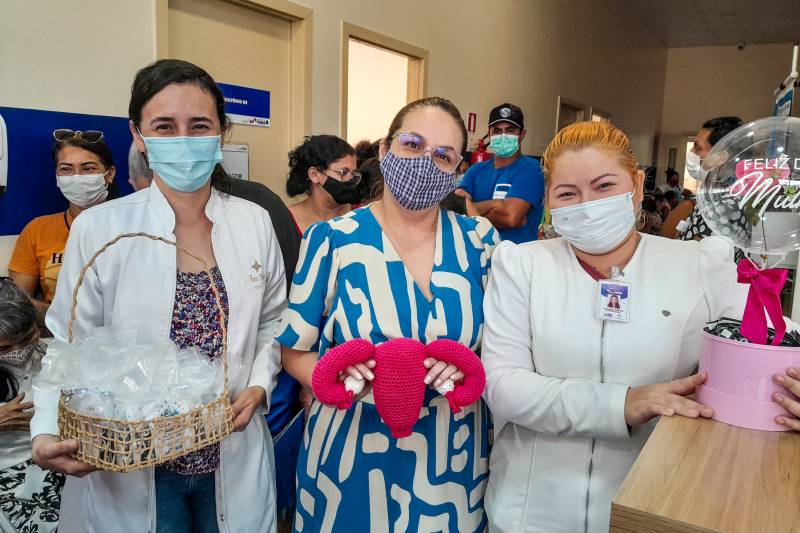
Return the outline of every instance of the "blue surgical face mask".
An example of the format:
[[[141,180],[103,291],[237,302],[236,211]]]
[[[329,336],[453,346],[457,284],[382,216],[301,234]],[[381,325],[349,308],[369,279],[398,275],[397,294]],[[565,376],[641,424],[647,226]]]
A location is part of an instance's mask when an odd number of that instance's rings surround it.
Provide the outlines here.
[[[184,136],[178,137],[142,137],[147,151],[147,159],[150,167],[169,188],[183,192],[193,192],[203,187],[209,179],[215,167],[222,159],[220,140],[220,135],[213,136],[191,137]]]

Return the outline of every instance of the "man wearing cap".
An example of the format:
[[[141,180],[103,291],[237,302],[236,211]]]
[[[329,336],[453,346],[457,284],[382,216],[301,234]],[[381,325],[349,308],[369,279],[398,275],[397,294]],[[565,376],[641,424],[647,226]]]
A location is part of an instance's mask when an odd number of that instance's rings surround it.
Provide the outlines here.
[[[467,171],[460,186],[460,193],[473,201],[480,215],[488,218],[498,230],[502,239],[520,243],[536,240],[538,227],[543,213],[544,178],[541,166],[535,158],[522,155],[520,146],[525,134],[523,113],[520,108],[512,104],[506,103],[492,109],[488,124],[491,148],[495,155],[494,159],[473,165]]]

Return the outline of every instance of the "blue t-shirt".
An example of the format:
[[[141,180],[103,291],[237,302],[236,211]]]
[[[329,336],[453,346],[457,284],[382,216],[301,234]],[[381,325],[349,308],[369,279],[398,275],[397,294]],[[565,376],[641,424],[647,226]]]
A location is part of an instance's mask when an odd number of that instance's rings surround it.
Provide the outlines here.
[[[521,228],[499,229],[500,236],[504,240],[520,243],[536,240],[539,226],[543,213],[544,177],[541,165],[536,159],[528,156],[522,156],[509,166],[497,170],[491,160],[473,165],[467,170],[460,187],[472,196],[474,203],[494,199],[519,198],[532,205],[527,214],[525,223]]]

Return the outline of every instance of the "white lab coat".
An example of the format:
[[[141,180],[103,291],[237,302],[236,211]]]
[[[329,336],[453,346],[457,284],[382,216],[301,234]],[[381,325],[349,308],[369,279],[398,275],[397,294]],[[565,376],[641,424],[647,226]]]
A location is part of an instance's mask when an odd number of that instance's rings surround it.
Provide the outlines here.
[[[262,386],[270,397],[274,377],[280,369],[279,353],[272,339],[286,302],[285,278],[279,246],[267,211],[250,202],[213,191],[204,211],[213,224],[211,239],[215,257],[224,280],[229,302],[228,332],[229,388],[232,396],[249,386]],[[160,338],[169,337],[176,285],[176,249],[164,243],[138,238],[121,240],[101,255],[87,273],[78,295],[77,318],[79,329],[110,325],[133,327]],[[102,245],[121,233],[141,231],[174,240],[174,212],[155,182],[152,186],[129,196],[91,208],[79,216],[72,226],[54,298],[45,322],[56,338],[65,339],[71,304],[71,294],[81,268]],[[233,533],[267,532],[275,529],[275,488],[271,438],[260,408],[244,431],[232,434],[221,443],[220,466],[216,473],[216,502],[219,531]],[[59,532],[96,532],[143,533],[156,530],[154,468],[123,474],[98,471],[81,478],[69,477],[63,492]],[[36,393],[31,435],[57,434],[57,394]]]
[[[673,380],[692,374],[698,363],[703,325],[722,316],[741,319],[748,286],[738,284],[731,246],[718,237],[686,242],[644,235],[625,271],[622,280],[630,283],[630,323],[603,321],[595,318],[598,284],[581,267],[568,243],[562,238],[519,245],[502,243],[493,254],[493,267],[485,299],[485,326],[482,356],[487,375],[486,399],[494,417],[495,442],[490,457],[490,475],[486,495],[486,507],[491,530],[511,533],[608,532],[611,502],[654,426],[655,420],[629,432],[623,413],[628,388]]]

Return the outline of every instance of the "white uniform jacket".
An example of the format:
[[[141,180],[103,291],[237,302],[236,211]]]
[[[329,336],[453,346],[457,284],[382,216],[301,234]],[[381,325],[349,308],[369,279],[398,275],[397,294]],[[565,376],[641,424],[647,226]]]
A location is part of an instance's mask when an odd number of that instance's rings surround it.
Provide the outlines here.
[[[611,502],[654,426],[655,421],[629,431],[623,414],[628,387],[664,382],[690,375],[698,365],[702,329],[706,323],[722,316],[741,319],[748,287],[738,284],[731,246],[718,237],[686,242],[644,235],[621,280],[630,283],[630,323],[604,321],[597,318],[598,284],[582,268],[568,243],[562,238],[519,245],[503,243],[495,250],[491,275],[485,299],[485,329],[482,356],[487,375],[486,399],[494,417],[495,436],[485,501],[491,530],[511,533],[608,532]]]
[[[250,202],[213,191],[204,211],[213,224],[211,245],[228,294],[229,391],[232,396],[250,386],[262,386],[270,397],[274,377],[280,369],[279,353],[272,339],[286,302],[285,278],[280,249],[267,211]],[[162,339],[169,337],[176,285],[176,248],[161,242],[138,238],[121,240],[100,256],[86,275],[78,295],[77,332],[103,325],[130,327]],[[45,322],[56,338],[65,339],[72,292],[82,267],[100,247],[121,233],[144,232],[174,240],[175,214],[156,183],[148,188],[128,196],[93,207],[77,217],[71,229],[53,303],[48,312]],[[262,412],[259,408],[244,432],[234,433],[221,443],[221,462],[216,474],[216,501],[219,530],[224,533],[266,532],[275,530],[275,494],[272,443]],[[154,468],[123,474],[96,471],[82,478],[69,477],[63,491],[59,532],[92,532],[147,533],[155,530]],[[57,394],[36,393],[35,414],[31,426],[32,436],[57,433]]]

